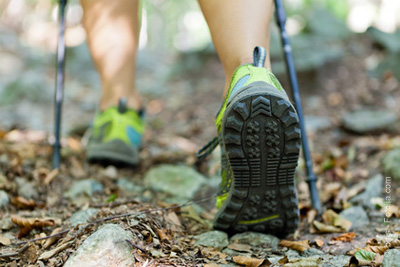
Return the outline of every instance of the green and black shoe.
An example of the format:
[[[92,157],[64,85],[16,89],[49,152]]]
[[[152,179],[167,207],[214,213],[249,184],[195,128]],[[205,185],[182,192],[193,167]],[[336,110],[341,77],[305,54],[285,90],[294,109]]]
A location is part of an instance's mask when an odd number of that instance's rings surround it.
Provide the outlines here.
[[[282,236],[292,233],[297,229],[299,222],[299,211],[294,176],[300,149],[300,130],[298,117],[295,109],[289,100],[287,95],[276,78],[264,65],[267,51],[261,47],[256,47],[254,51],[254,63],[240,66],[233,75],[230,87],[217,117],[216,122],[218,137],[205,146],[198,154],[199,158],[207,156],[219,143],[221,147],[222,182],[220,194],[217,198],[216,205],[218,209],[214,222],[214,228],[231,233],[250,231],[269,233]]]
[[[141,142],[143,132],[145,127],[143,117],[143,112],[138,112],[127,108],[124,99],[121,99],[118,107],[109,108],[98,114],[94,120],[90,139],[88,143],[86,156],[89,162],[95,162],[113,164],[120,166],[136,166],[139,162],[139,149]]]

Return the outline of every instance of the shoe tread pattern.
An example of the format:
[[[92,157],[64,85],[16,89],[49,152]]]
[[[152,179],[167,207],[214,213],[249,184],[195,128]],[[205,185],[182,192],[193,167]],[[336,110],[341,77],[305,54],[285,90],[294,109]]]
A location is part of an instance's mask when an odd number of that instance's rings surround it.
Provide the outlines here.
[[[299,222],[298,202],[294,180],[294,174],[298,159],[300,148],[300,129],[296,111],[287,99],[276,95],[265,93],[254,95],[247,95],[233,102],[227,110],[223,123],[222,134],[227,158],[233,173],[233,181],[228,197],[218,213],[214,222],[214,227],[232,233],[248,231],[264,232],[282,236],[292,233],[297,229]]]

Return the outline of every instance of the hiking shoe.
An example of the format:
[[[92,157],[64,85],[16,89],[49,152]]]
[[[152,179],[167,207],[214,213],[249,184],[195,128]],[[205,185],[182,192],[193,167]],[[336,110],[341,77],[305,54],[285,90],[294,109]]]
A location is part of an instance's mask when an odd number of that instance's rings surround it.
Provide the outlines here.
[[[97,162],[118,165],[128,165],[133,166],[139,164],[139,148],[144,130],[143,111],[139,112],[129,109],[127,109],[125,100],[121,99],[118,107],[111,107],[96,115],[93,124],[91,136],[88,143],[87,150],[87,159],[91,162]]]
[[[221,148],[222,181],[220,193],[217,198],[216,205],[218,209],[214,222],[214,228],[231,233],[250,231],[264,232],[282,236],[292,233],[297,229],[299,222],[299,211],[294,176],[300,149],[300,129],[297,113],[277,79],[264,65],[267,50],[261,47],[256,47],[254,51],[254,63],[240,66],[233,75],[231,84],[222,106],[217,116],[216,122],[218,137],[201,149],[197,155],[201,158],[207,156],[219,144]]]

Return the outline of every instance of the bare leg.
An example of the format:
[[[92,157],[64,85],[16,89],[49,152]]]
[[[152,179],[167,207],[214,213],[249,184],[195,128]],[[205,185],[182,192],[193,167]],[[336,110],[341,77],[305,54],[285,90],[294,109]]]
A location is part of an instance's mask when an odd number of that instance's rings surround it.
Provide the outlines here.
[[[135,89],[135,79],[136,57],[140,27],[139,14],[139,0],[120,0],[116,1],[106,0],[80,0],[84,11],[83,24],[87,33],[88,42],[92,57],[101,77],[102,89],[102,94],[100,108],[103,110],[110,107],[117,106],[118,102],[121,97],[125,97],[129,107],[137,110],[141,108],[141,98]]]
[[[263,46],[269,51],[269,24],[272,18],[273,4],[273,0],[253,0],[249,1],[243,0],[199,0],[201,8],[209,26],[213,41],[217,52],[224,67],[226,80],[224,94],[225,95],[229,87],[229,83],[236,68],[243,64],[253,62],[252,53],[255,46]],[[266,67],[270,68],[269,52],[266,60]]]

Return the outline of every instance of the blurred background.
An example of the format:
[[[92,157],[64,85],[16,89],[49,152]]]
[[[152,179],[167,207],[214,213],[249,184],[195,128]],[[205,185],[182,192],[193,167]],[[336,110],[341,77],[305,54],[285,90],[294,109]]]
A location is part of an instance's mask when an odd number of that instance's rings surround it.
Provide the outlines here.
[[[284,0],[288,15],[287,28],[290,35],[306,113],[310,132],[343,124],[351,111],[375,110],[384,111],[396,117],[399,113],[400,92],[398,82],[400,78],[400,2],[392,0]],[[206,23],[196,1],[176,0],[149,0],[144,2],[143,18],[139,49],[137,84],[148,104],[149,139],[156,134],[162,137],[181,136],[200,144],[215,134],[213,123],[214,116],[219,107],[224,80],[223,71],[212,44]],[[52,134],[53,126],[53,104],[55,81],[55,66],[58,24],[57,20],[58,8],[56,1],[42,0],[0,0],[0,128],[5,132],[15,129],[30,129]],[[90,124],[99,102],[100,92],[99,78],[93,66],[86,43],[85,33],[81,23],[83,13],[79,1],[71,0],[68,5],[66,38],[67,52],[63,130],[64,134],[81,134]],[[272,23],[271,49],[273,72],[277,74],[283,84],[287,83],[277,27]],[[201,104],[207,105],[203,110],[197,110]],[[393,125],[393,120],[387,122]]]

